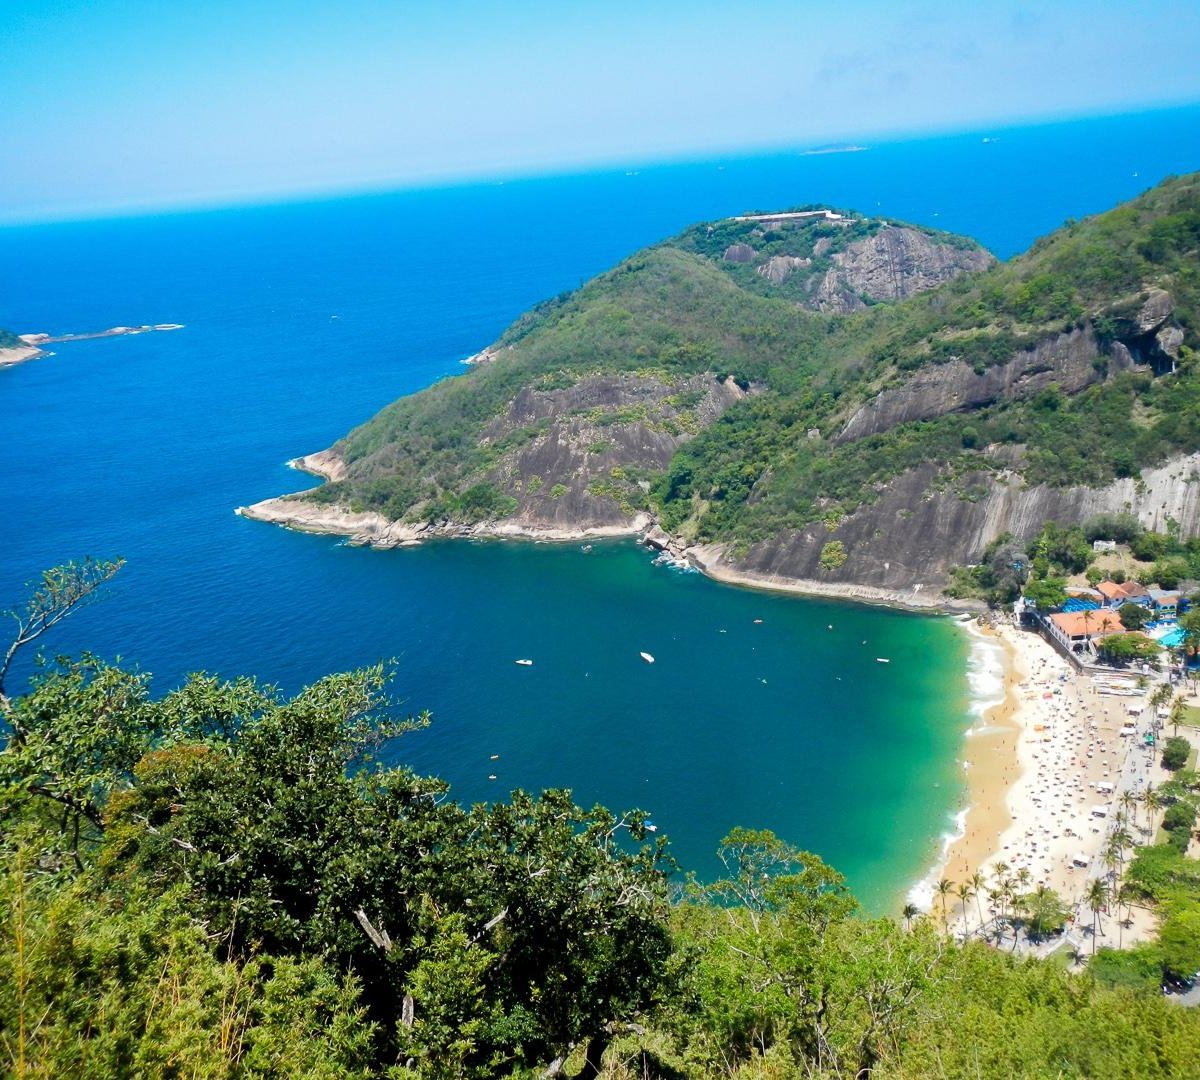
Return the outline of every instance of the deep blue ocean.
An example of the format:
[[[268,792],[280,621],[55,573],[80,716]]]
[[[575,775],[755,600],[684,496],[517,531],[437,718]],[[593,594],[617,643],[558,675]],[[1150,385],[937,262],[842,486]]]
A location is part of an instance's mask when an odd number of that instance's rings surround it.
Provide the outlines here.
[[[863,152],[809,156],[792,152],[310,201],[0,229],[0,325],[23,333],[89,331],[120,324],[183,322],[183,331],[54,345],[55,356],[0,371],[0,608],[17,602],[40,569],[88,554],[129,560],[105,601],[72,617],[45,645],[49,654],[90,650],[151,670],[164,691],[192,670],[256,674],[290,691],[329,671],[395,658],[397,697],[434,715],[433,726],[392,746],[393,758],[447,777],[463,801],[497,797],[512,787],[571,786],[581,801],[648,808],[684,866],[711,874],[716,841],[733,825],[768,827],[839,866],[871,908],[884,909],[925,869],[962,795],[961,738],[972,707],[967,638],[946,620],[741,591],[654,565],[632,542],[580,546],[446,542],[381,553],[236,518],[233,507],[309,484],[286,460],[325,447],[393,399],[449,375],[533,302],[573,287],[638,248],[699,220],[818,201],[970,234],[1005,258],[1069,218],[1105,209],[1172,174],[1200,168],[1200,106],[1152,113],[874,144]],[[19,690],[33,670],[26,660],[12,675]]]

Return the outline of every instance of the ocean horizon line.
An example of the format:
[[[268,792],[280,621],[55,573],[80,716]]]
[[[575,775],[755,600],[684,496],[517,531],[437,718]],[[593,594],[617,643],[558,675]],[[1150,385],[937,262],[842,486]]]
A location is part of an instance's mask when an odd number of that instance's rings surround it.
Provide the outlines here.
[[[623,172],[634,178],[643,171],[678,168],[721,167],[779,157],[821,158],[833,147],[851,146],[859,152],[929,141],[980,136],[996,143],[1003,134],[1091,122],[1099,123],[1200,110],[1200,98],[1171,102],[1150,102],[1130,108],[1055,112],[979,121],[879,132],[860,131],[781,142],[772,141],[688,150],[648,157],[604,156],[572,162],[547,163],[541,168],[503,168],[461,171],[432,171],[410,177],[390,177],[374,180],[318,182],[300,188],[185,195],[158,200],[114,200],[79,206],[9,210],[0,206],[0,231],[118,221],[124,222],[261,209],[313,206],[361,199],[461,191],[499,186],[557,182]]]

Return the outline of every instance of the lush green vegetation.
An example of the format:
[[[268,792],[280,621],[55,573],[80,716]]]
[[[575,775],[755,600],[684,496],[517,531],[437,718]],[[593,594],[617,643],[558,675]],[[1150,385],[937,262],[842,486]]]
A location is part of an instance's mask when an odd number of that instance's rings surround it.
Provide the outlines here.
[[[1145,636],[1134,634],[1117,634],[1100,639],[1097,643],[1097,651],[1100,656],[1111,662],[1120,663],[1134,661],[1144,661],[1156,659],[1161,650],[1161,646]]]
[[[400,717],[384,693],[388,674],[379,668],[325,678],[289,699],[255,681],[198,675],[156,697],[147,676],[86,656],[45,665],[24,697],[0,696],[7,735],[0,758],[0,1065],[11,1076],[168,1077],[529,1077],[550,1072],[631,1080],[635,1077],[1183,1077],[1200,1054],[1200,1017],[1139,986],[1118,989],[979,944],[955,946],[927,919],[864,918],[838,873],[766,832],[735,829],[722,844],[723,879],[684,885],[640,814],[580,809],[566,792],[512,793],[507,801],[464,809],[448,798],[444,783],[379,763],[374,750],[427,718]],[[18,649],[39,637],[115,572],[116,564],[87,564],[52,572],[18,616]],[[1194,865],[1173,855],[1130,870],[1147,889],[1195,888]],[[1194,914],[1182,910],[1167,921],[1160,947],[1172,970],[1183,970],[1196,946]],[[1024,918],[1062,921],[1061,907],[1049,892]]]
[[[1062,604],[1066,597],[1066,579],[1083,572],[1092,585],[1109,577],[1120,583],[1128,580],[1125,570],[1104,570],[1092,562],[1097,558],[1091,543],[1099,538],[1129,545],[1129,554],[1148,563],[1132,575],[1143,585],[1176,590],[1183,582],[1200,580],[1200,538],[1182,539],[1178,523],[1168,519],[1165,534],[1145,529],[1129,514],[1102,514],[1075,526],[1061,526],[1054,522],[1044,522],[1041,531],[1024,544],[1018,544],[1010,534],[1002,534],[985,549],[978,565],[956,568],[946,594],[959,597],[978,597],[994,604],[1010,603],[1022,594],[1045,612]],[[1148,609],[1133,603],[1120,606],[1119,613],[1126,629],[1137,630],[1153,617]],[[1180,624],[1195,642],[1200,642],[1200,611],[1192,610],[1180,617]]]
[[[653,504],[667,527],[695,537],[747,543],[870,503],[884,483],[910,468],[926,467],[932,487],[980,498],[997,470],[1014,468],[1032,483],[1095,485],[1131,476],[1177,452],[1200,449],[1200,321],[1200,179],[1175,178],[1111,212],[1066,225],[1009,263],[962,277],[902,303],[879,304],[857,314],[825,316],[808,312],[748,266],[719,260],[727,245],[753,238],[758,254],[784,253],[821,262],[846,242],[878,226],[865,220],[844,228],[815,219],[783,229],[730,221],[694,227],[675,239],[645,250],[577,290],[534,308],[501,336],[498,360],[395,403],[338,444],[350,465],[349,479],[308,496],[419,520],[455,514],[462,496],[481,483],[496,484],[498,496],[485,512],[503,513],[502,497],[520,494],[497,468],[506,450],[480,436],[522,388],[563,389],[588,372],[642,372],[668,380],[710,371],[757,390],[684,445],[652,489]],[[831,439],[865,400],[904,381],[914,369],[958,359],[981,372],[1065,331],[1084,328],[1101,343],[1095,364],[1102,376],[1116,342],[1145,353],[1136,316],[1151,286],[1168,288],[1185,338],[1176,371],[1160,355],[1147,370],[1115,374],[1072,396],[1052,384],[1026,400],[999,399],[970,411],[902,424],[850,442]],[[637,422],[614,414],[612,423]]]
[[[0,328],[0,349],[18,348],[25,345],[18,335],[4,328]]]
[[[1173,771],[1181,769],[1187,763],[1191,750],[1191,745],[1187,739],[1180,736],[1172,736],[1166,740],[1163,747],[1162,762],[1164,767]]]
[[[1121,986],[1153,992],[1161,985],[1187,986],[1200,972],[1200,860],[1185,856],[1196,816],[1195,804],[1200,786],[1194,773],[1180,776],[1163,787],[1165,798],[1173,800],[1163,820],[1168,842],[1140,848],[1127,869],[1125,890],[1130,901],[1135,899],[1154,908],[1161,920],[1158,938],[1122,952],[1102,948],[1091,966],[1092,974],[1107,985]]]

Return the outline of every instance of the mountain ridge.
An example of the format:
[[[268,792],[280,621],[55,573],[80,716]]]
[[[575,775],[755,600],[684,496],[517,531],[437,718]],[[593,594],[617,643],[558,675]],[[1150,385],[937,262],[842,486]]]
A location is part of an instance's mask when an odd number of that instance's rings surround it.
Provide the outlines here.
[[[320,488],[238,511],[297,528],[318,527],[382,546],[440,535],[588,536],[641,533],[709,573],[808,591],[874,590],[887,600],[938,604],[952,565],[972,561],[1000,531],[1036,531],[1038,514],[1072,523],[1082,514],[1132,510],[1147,524],[1172,518],[1186,534],[1200,529],[1190,478],[1200,441],[1200,381],[1192,368],[1199,289],[1193,256],[1200,244],[1200,196],[1196,175],[1172,179],[1112,211],[1065,226],[1007,263],[997,263],[972,240],[816,206],[700,224],[632,256],[574,292],[538,305],[514,322],[463,377],[451,378],[389,406],[324,453],[339,465]]]

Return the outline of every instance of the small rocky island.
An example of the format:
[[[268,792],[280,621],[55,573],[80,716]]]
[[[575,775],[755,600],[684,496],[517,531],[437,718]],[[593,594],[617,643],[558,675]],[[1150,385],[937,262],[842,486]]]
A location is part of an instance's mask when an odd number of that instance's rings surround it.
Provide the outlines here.
[[[170,331],[184,328],[182,324],[164,323],[151,325],[129,326],[118,326],[100,331],[54,335],[43,333],[16,334],[0,329],[0,368],[51,355],[44,347],[51,344],[140,334],[156,331]]]

